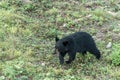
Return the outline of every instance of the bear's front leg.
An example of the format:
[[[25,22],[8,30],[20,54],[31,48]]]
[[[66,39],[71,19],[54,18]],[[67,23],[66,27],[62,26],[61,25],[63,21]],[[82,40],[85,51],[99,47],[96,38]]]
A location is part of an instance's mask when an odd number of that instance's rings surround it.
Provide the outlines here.
[[[60,64],[63,64],[64,63],[64,59],[62,55],[61,57],[60,53],[59,56]]]
[[[68,52],[69,58],[67,62],[66,60],[66,64],[70,64],[75,58],[76,57],[76,53],[74,52],[70,52],[69,54]]]
[[[64,62],[64,57],[66,53],[62,54],[64,53],[59,53],[59,56],[60,64],[63,64]]]

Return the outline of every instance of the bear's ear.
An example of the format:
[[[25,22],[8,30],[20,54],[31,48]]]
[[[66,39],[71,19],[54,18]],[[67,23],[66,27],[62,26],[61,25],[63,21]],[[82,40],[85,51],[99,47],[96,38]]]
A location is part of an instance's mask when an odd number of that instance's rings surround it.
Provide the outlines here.
[[[55,40],[56,42],[60,40],[59,39],[56,35]]]
[[[64,41],[63,44],[65,46],[69,45],[68,44],[68,41]]]

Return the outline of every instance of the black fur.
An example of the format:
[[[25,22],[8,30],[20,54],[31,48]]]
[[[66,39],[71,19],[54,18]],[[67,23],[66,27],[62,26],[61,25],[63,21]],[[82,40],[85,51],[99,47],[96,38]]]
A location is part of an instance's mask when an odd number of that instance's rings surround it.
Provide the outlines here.
[[[83,55],[86,54],[87,51],[96,56],[97,60],[98,59],[101,57],[100,52],[97,48],[95,43],[92,37],[88,33],[84,32],[77,32],[73,34],[72,34],[61,39],[60,40],[57,36],[56,39],[55,51],[58,50],[59,54],[60,65],[61,64],[65,63],[64,62],[64,57],[66,54],[67,52],[69,56],[69,60],[65,62],[68,64],[72,62],[75,58],[76,54],[76,52],[79,52],[83,54]]]

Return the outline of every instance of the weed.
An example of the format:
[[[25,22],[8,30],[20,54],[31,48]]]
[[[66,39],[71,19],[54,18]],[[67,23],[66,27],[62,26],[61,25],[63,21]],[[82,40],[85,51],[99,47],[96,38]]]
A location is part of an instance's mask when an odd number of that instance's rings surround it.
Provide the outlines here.
[[[120,44],[113,44],[113,50],[111,56],[112,63],[115,65],[120,65],[120,54],[119,47],[120,49]]]

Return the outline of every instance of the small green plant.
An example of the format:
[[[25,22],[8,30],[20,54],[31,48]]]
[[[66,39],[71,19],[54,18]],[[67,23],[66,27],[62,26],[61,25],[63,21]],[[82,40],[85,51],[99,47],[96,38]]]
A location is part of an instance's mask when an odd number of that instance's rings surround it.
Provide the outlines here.
[[[113,50],[111,56],[112,64],[116,65],[120,65],[120,44],[113,44]]]
[[[11,5],[9,6],[13,5],[20,6],[22,5],[22,0],[8,0],[4,1],[7,2]]]
[[[0,3],[0,7],[6,9],[10,8],[9,7],[9,3],[4,2],[6,1],[1,1]]]
[[[35,10],[36,6],[35,8],[35,5],[31,4],[26,4],[23,6],[24,10],[28,11],[32,11]]]

